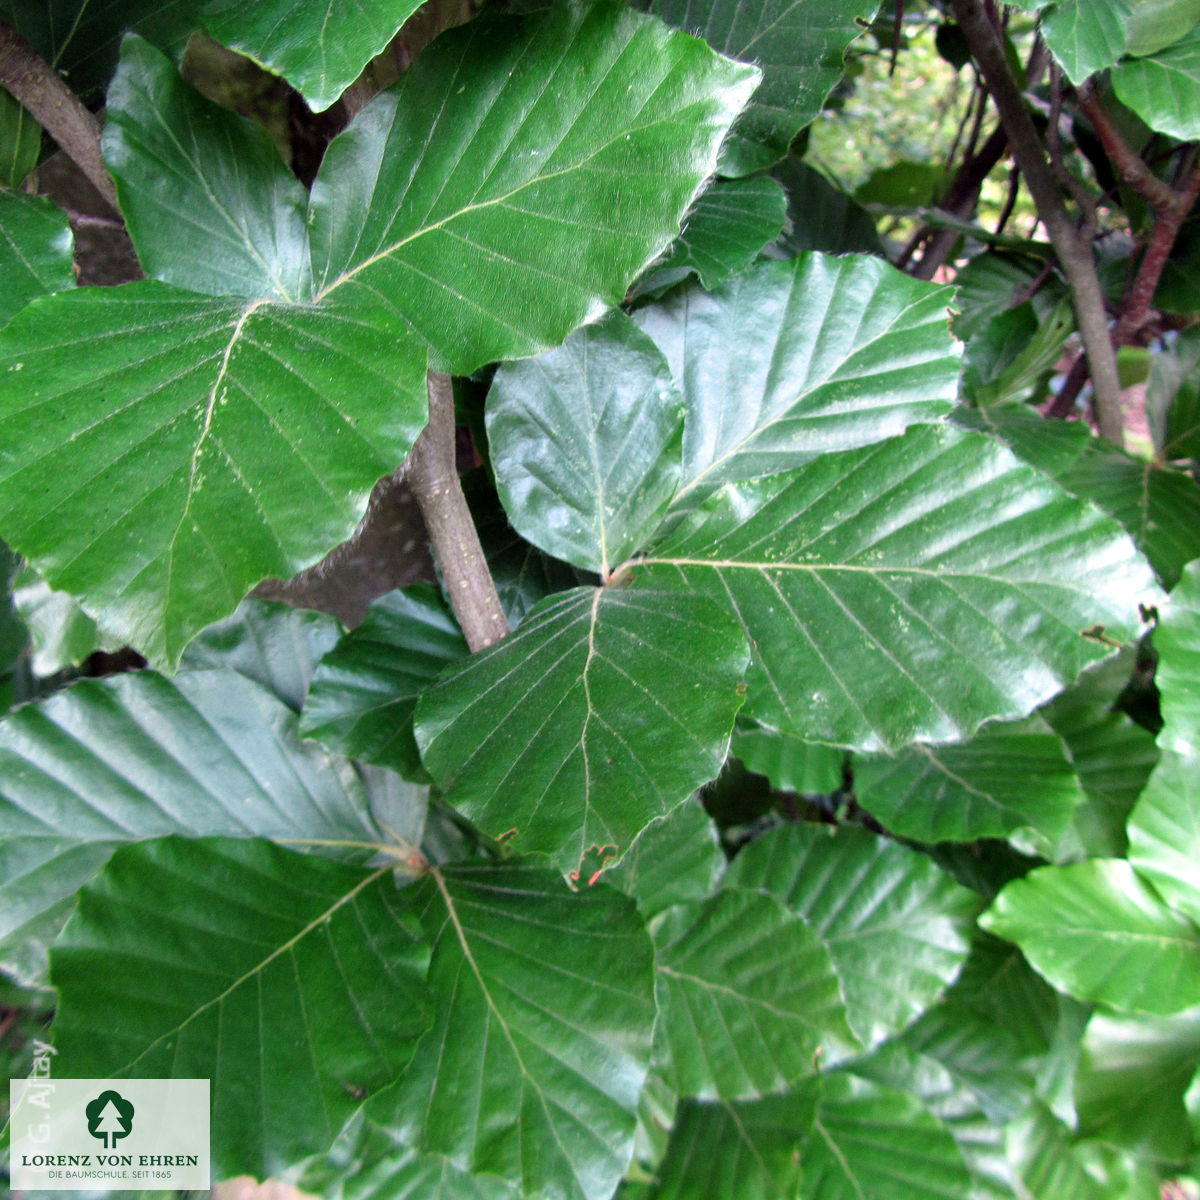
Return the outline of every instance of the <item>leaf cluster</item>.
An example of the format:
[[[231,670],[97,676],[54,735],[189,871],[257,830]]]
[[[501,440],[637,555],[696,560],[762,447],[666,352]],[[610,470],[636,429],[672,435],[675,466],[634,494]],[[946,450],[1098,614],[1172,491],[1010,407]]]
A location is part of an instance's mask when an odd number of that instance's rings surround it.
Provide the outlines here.
[[[21,1039],[51,1007],[59,1073],[212,1079],[214,1178],[280,1176],[320,1196],[599,1200],[1149,1197],[1200,1163],[1200,694],[1200,544],[1194,326],[1156,345],[1147,389],[1154,454],[1143,458],[1038,411],[1079,307],[1048,246],[1009,239],[947,202],[921,236],[959,257],[954,290],[880,238],[874,217],[804,159],[804,130],[829,102],[854,39],[902,35],[905,16],[839,0],[674,6],[605,0],[475,14],[441,3],[415,19],[406,3],[132,6],[123,14],[53,0],[0,13],[107,113],[102,149],[145,280],[76,287],[72,222],[46,197],[0,189],[0,533],[8,545],[0,644],[10,712],[0,723],[0,968]],[[450,374],[472,446],[474,523],[511,632],[473,654],[455,612],[460,567],[375,597],[360,624],[247,596],[259,581],[307,569],[355,531],[373,488],[429,436],[429,379]],[[1164,113],[1165,79],[1195,76],[1196,6],[1166,2],[1158,24],[1124,0],[1013,5],[1013,36],[1035,19],[1060,76],[1095,90],[1106,70],[1122,111],[1172,141],[1163,161],[1193,168],[1200,90]],[[255,63],[340,124],[308,186],[263,125],[218,105],[187,82],[185,43],[195,29]],[[0,107],[8,184],[34,170],[28,125]],[[145,669],[84,680],[75,667],[95,651],[129,646]],[[1185,243],[1162,295],[1190,277]]]

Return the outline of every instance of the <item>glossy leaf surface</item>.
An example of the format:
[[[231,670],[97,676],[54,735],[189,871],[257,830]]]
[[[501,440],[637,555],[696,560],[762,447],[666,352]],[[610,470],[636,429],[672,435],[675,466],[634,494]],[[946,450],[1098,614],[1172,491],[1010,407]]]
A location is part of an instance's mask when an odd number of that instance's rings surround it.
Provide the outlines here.
[[[650,821],[671,811],[697,787],[715,777],[726,754],[748,654],[742,634],[728,615],[706,598],[669,596],[637,589],[573,589],[535,607],[515,634],[449,671],[418,702],[415,731],[425,765],[452,804],[494,837],[510,831],[518,849],[548,853],[567,870],[576,867],[591,845],[622,852]]]
[[[120,67],[107,94],[107,118],[103,142],[105,156],[141,265],[148,275],[190,291],[296,303],[312,298],[306,219],[307,193],[298,179],[288,170],[266,129],[208,101],[181,79],[173,63],[145,40],[132,36],[123,43]]]
[[[1129,638],[1137,630],[1137,602],[1158,597],[1148,569],[1119,528],[984,437],[928,427],[862,450],[824,455],[793,475],[723,489],[637,565],[638,584],[709,594],[733,605],[756,648],[748,679],[747,716],[807,739],[868,749],[892,749],[914,740],[962,740],[988,717],[1023,715],[1110,651],[1107,639]]]
[[[436,588],[426,583],[389,593],[372,603],[362,623],[343,637],[320,662],[313,677],[300,722],[300,732],[340,753],[391,768],[412,780],[424,777],[411,723],[419,695],[446,666],[468,656],[468,649],[455,621]]]
[[[267,837],[362,862],[385,841],[369,812],[363,788],[351,767],[298,740],[295,714],[259,686],[229,671],[200,671],[167,679],[149,672],[81,683],[39,704],[27,706],[0,723],[0,822],[5,966],[21,975],[37,975],[48,943],[61,924],[77,891],[123,843],[176,834],[198,837]]]
[[[1082,83],[1090,74],[1112,67],[1124,53],[1127,45],[1127,21],[1135,0],[1062,0],[1042,23],[1042,32],[1047,44],[1069,78],[1075,84]]]
[[[801,1172],[797,1147],[811,1124],[815,1108],[811,1095],[791,1093],[756,1101],[707,1103],[686,1100],[681,1103],[664,1160],[658,1168],[658,1184],[650,1193],[652,1200],[694,1200],[702,1196],[735,1196],[742,1200],[795,1200]]]
[[[802,741],[794,737],[740,721],[733,740],[733,752],[750,771],[766,777],[776,789],[801,794],[830,794],[842,786],[846,752],[836,748]]]
[[[1184,1096],[1200,1064],[1200,1009],[1192,1008],[1165,1018],[1132,1017],[1098,1012],[1089,1021],[1083,1042],[1075,1095],[1082,1133],[1130,1148],[1141,1155],[1161,1161],[1183,1161],[1192,1143]]]
[[[656,528],[678,484],[683,405],[666,361],[654,344],[624,313],[614,312],[601,324],[584,326],[556,350],[499,368],[487,400],[488,441],[500,496],[512,524],[523,536],[554,556],[607,577],[610,571],[646,543]]]
[[[1112,86],[1118,98],[1155,130],[1186,141],[1200,137],[1200,23],[1188,34],[1172,45],[1144,58],[1130,59],[1118,65],[1112,72]]]
[[[429,980],[435,1001],[436,1021],[397,1088],[381,1098],[374,1112],[421,1151],[445,1155],[473,1172],[487,1172],[519,1184],[526,1195],[598,1199],[610,1197],[632,1154],[637,1101],[648,1069],[653,1021],[653,948],[632,901],[603,885],[572,894],[555,873],[531,866],[505,865],[441,869],[405,895],[410,909],[418,912],[434,948]]]
[[[1102,1002],[1122,1011],[1167,1015],[1200,1003],[1200,928],[1165,904],[1124,860],[1095,859],[1071,866],[1042,868],[1007,886],[979,922],[990,931],[1017,943],[1035,968],[1055,986],[1081,999]]]
[[[857,19],[869,21],[878,6],[870,0],[849,4],[842,0],[760,0],[749,6],[729,0],[710,0],[699,7],[681,0],[644,0],[639,4],[671,24],[697,34],[726,55],[761,66],[763,84],[721,153],[721,174],[729,176],[747,175],[783,157],[792,138],[817,116],[827,96],[841,76],[844,52],[861,30]]]
[[[790,825],[755,840],[737,855],[726,877],[727,886],[767,890],[803,919],[828,947],[845,996],[851,1028],[868,1048],[897,1032],[928,1007],[957,974],[967,954],[969,930],[977,902],[971,893],[955,884],[927,858],[886,839],[852,828]]]
[[[328,1147],[361,1100],[391,1083],[409,1060],[430,1019],[423,977],[430,954],[387,866],[368,871],[290,852],[268,842],[166,838],[123,849],[80,895],[79,907],[54,950],[51,975],[61,998],[55,1021],[55,1043],[85,1077],[200,1077],[212,1079],[214,1175],[224,1177],[245,1172],[265,1177],[319,1147]],[[116,957],[123,964],[120,973],[105,969]]]
[[[405,453],[426,420],[424,354],[384,308],[341,315],[334,309],[201,297],[152,282],[107,289],[79,289],[41,301],[8,325],[0,339],[0,438],[20,437],[2,469],[0,492],[8,536],[52,586],[82,597],[84,609],[156,662],[174,663],[198,629],[232,612],[250,587],[266,576],[286,577],[315,560],[354,528],[373,485]],[[401,361],[379,359],[383,341],[395,347]],[[63,412],[71,413],[72,432],[64,431]],[[54,478],[53,489],[34,485]]]
[[[948,332],[946,310],[951,297],[944,288],[913,281],[877,259],[810,254],[792,261],[760,264],[710,295],[694,285],[674,293],[661,304],[638,310],[635,318],[665,353],[684,395],[686,411],[679,504],[690,495],[692,502],[721,483],[787,471],[817,453],[863,445],[902,432],[909,424],[937,419],[948,411],[956,394],[960,352]]]
[[[73,287],[75,282],[72,267],[73,239],[66,214],[46,199],[0,189],[0,273],[5,281],[0,296],[0,327],[4,326],[30,301],[45,294]]]
[[[690,274],[697,276],[705,290],[711,291],[731,277],[748,268],[764,247],[778,237],[784,226],[786,211],[785,195],[777,182],[767,177],[756,176],[752,178],[714,181],[697,199],[686,219],[680,236],[664,256],[635,287],[637,293],[653,292],[680,282]]]
[[[296,5],[287,0],[268,0],[250,5],[224,0],[212,0],[204,9],[204,25],[217,40],[288,80],[315,112],[326,110],[361,73],[373,57],[383,51],[401,25],[420,6],[416,0],[335,0],[319,6]]]
[[[293,607],[279,602],[247,598],[233,615],[204,629],[187,648],[181,661],[182,667],[191,669],[218,668],[232,670],[260,684],[295,711],[299,711],[305,699],[313,673],[323,655],[333,648],[342,633],[338,620],[327,613]]]
[[[1065,742],[1087,800],[1073,815],[1071,827],[1059,844],[1057,858],[1061,861],[1064,851],[1078,857],[1121,857],[1127,849],[1126,822],[1160,756],[1153,735],[1116,706],[1119,695],[1129,682],[1133,669],[1131,652],[1122,652],[1084,675],[1041,710],[1041,715]]]
[[[1160,747],[1188,754],[1200,743],[1200,563],[1192,563],[1184,572],[1182,580],[1172,592],[1169,603],[1162,611],[1160,624],[1155,634],[1155,644],[1160,660],[1155,680],[1160,691],[1164,726],[1159,738]]]
[[[524,18],[480,18],[435,40],[393,90],[380,95],[330,147],[311,197],[310,226],[316,295],[349,294],[355,304],[382,292],[432,347],[441,366],[463,375],[490,361],[526,356],[558,343],[577,326],[619,302],[635,274],[672,240],[696,192],[712,169],[721,137],[756,85],[757,73],[616,3],[558,7]]]
[[[426,419],[426,342],[443,365],[464,374],[488,361],[540,351],[619,298],[636,273],[671,240],[695,192],[712,168],[721,136],[754,85],[756,74],[618,4],[602,3],[519,18],[482,18],[437,40],[393,91],[380,95],[331,146],[303,215],[295,189],[242,124],[183,94],[161,57],[131,49],[127,81],[156,96],[165,87],[183,125],[163,136],[157,110],[128,100],[119,139],[135,241],[153,261],[177,254],[183,176],[214,195],[195,209],[218,236],[239,227],[245,244],[220,240],[196,251],[213,255],[241,299],[199,297],[147,284],[62,297],[0,338],[0,437],[19,424],[22,453],[6,463],[0,489],[6,536],[53,585],[84,598],[84,606],[157,662],[174,663],[192,633],[229,612],[259,578],[293,574],[351,533],[374,482],[401,462]],[[78,481],[70,495],[34,485],[46,478]],[[556,72],[563,86],[545,92],[545,77]],[[245,177],[233,168],[246,151]]]
[[[772,896],[739,888],[726,888],[706,900],[676,906],[655,929],[657,986],[662,1046],[666,1054],[666,1075],[680,1095],[714,1099],[748,1099],[782,1090],[815,1070],[818,1060],[841,1057],[858,1046],[846,1022],[845,1009],[829,954],[819,938]]]
[[[1200,762],[1195,754],[1166,751],[1129,819],[1129,860],[1137,870],[1173,908],[1200,925]]]
[[[683,803],[665,817],[656,819],[642,831],[618,864],[605,871],[603,880],[632,896],[646,919],[671,906],[699,900],[710,894],[726,863],[713,823],[698,801]]]
[[[875,1200],[907,1200],[915,1195],[932,1200],[960,1200],[970,1189],[970,1179],[964,1161],[949,1131],[914,1095],[841,1073],[833,1073],[807,1085],[819,1094],[814,1122],[801,1149],[802,1181],[800,1196],[807,1200],[855,1200],[866,1195]]]
[[[855,759],[855,791],[860,803],[893,834],[926,842],[965,841],[1004,836],[1026,827],[1052,842],[1066,829],[1075,808],[1085,800],[1078,778],[1061,739],[1039,718],[987,725],[968,743],[937,747],[913,746],[894,758],[879,756]]]
[[[31,666],[36,675],[44,677],[82,664],[97,650],[116,651],[123,645],[118,639],[107,638],[69,595],[52,589],[27,565],[19,569],[13,580],[12,597],[15,608],[28,631],[31,648]]]

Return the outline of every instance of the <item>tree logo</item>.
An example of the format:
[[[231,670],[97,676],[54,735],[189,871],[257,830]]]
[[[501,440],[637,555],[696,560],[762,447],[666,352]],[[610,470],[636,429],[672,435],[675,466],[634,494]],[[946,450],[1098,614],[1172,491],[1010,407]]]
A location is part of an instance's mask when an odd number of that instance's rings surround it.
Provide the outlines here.
[[[128,1136],[132,1129],[134,1111],[134,1105],[114,1090],[109,1089],[103,1092],[85,1106],[89,1134],[102,1140],[106,1149],[112,1150],[117,1140]]]

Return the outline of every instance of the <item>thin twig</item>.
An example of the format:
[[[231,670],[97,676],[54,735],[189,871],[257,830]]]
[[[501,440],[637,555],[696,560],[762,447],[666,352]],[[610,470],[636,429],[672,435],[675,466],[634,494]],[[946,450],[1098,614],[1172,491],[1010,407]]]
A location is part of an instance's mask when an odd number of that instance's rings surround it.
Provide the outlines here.
[[[1067,210],[1046,156],[1046,152],[1008,65],[997,34],[980,0],[953,0],[955,14],[972,54],[981,69],[1008,136],[1009,143],[1069,283],[1080,332],[1086,350],[1093,387],[1098,427],[1102,436],[1120,447],[1124,441],[1122,399],[1115,354],[1110,339],[1103,293],[1098,279],[1090,241],[1082,237]]]
[[[9,24],[0,19],[0,84],[33,116],[83,172],[114,212],[119,212],[116,190],[101,153],[99,124],[61,78]]]
[[[407,462],[406,476],[422,512],[436,560],[440,566],[454,612],[473,653],[508,635],[508,624],[463,492],[457,466],[453,391],[450,376],[432,370],[428,375],[430,422],[417,441]]]

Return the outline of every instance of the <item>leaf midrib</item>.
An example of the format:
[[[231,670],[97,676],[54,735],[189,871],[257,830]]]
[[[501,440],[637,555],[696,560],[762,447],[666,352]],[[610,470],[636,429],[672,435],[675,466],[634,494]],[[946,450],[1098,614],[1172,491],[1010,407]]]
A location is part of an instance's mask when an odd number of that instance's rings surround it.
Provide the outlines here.
[[[335,912],[355,899],[363,890],[394,869],[395,863],[390,863],[375,870],[310,921],[300,930],[273,950],[257,964],[242,974],[221,993],[199,1006],[183,1020],[151,1041],[140,1054],[115,1071],[115,1075],[124,1075],[162,1042],[178,1034],[204,1012],[221,1003],[246,982],[262,973],[269,964],[290,950],[320,926],[327,923]]]

